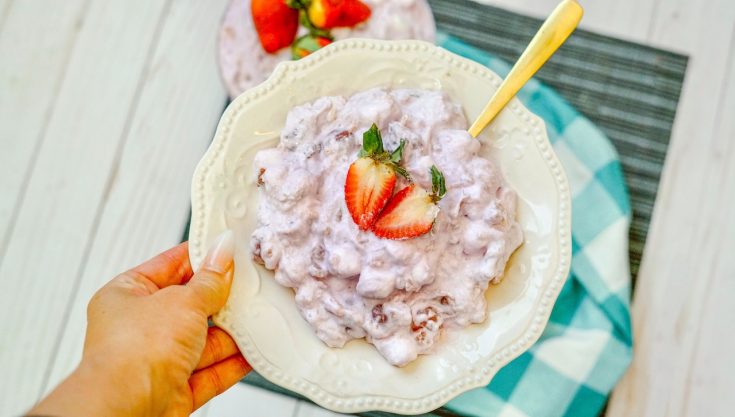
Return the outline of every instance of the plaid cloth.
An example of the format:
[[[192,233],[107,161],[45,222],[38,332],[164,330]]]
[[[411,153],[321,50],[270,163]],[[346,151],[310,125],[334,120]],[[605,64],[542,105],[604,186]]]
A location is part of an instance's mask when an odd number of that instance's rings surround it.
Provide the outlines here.
[[[632,355],[632,340],[630,320],[630,279],[628,255],[628,232],[631,210],[618,155],[605,135],[556,93],[536,80],[531,80],[517,96],[531,111],[544,119],[550,140],[567,174],[572,192],[572,217],[573,257],[570,275],[552,311],[549,323],[538,342],[528,351],[500,370],[488,386],[468,392],[451,401],[446,408],[466,416],[584,417],[598,415],[605,404],[607,397],[628,366]],[[439,32],[436,43],[448,50],[483,64],[504,77],[511,68],[507,63],[445,34]]]

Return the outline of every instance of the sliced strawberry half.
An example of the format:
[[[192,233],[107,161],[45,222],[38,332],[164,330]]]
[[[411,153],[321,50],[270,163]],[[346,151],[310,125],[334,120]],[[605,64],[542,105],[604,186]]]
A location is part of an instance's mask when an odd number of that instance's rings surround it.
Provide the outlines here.
[[[362,157],[353,163],[349,169],[345,185],[345,201],[353,220],[361,230],[368,231],[375,221],[378,215],[392,195],[396,180],[395,171],[390,167],[369,157]]]
[[[433,165],[431,169],[432,181],[432,192],[430,193],[414,183],[402,189],[391,198],[375,223],[372,229],[375,235],[382,238],[398,240],[414,238],[429,232],[432,228],[440,210],[437,203],[447,193],[443,174]]]
[[[382,138],[377,127],[374,123],[370,129],[363,134],[363,147],[360,152],[358,159],[350,165],[345,182],[345,202],[354,222],[358,225],[360,230],[366,231],[371,228],[391,196],[396,182],[396,172],[408,178],[408,173],[399,165],[405,141],[401,141],[399,147],[391,153],[386,152],[383,148]]]

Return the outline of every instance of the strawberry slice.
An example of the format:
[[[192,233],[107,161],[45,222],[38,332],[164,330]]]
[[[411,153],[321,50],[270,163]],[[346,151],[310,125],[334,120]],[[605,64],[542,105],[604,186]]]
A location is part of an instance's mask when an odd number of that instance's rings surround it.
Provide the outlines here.
[[[429,232],[432,228],[440,210],[437,203],[447,193],[443,174],[433,165],[431,169],[432,183],[432,192],[430,193],[414,183],[402,189],[391,198],[372,228],[375,235],[382,238],[400,240],[414,238]]]
[[[395,171],[390,167],[369,157],[361,157],[350,166],[345,184],[345,201],[353,220],[362,231],[369,230],[392,194],[396,180]]]
[[[273,53],[292,44],[297,33],[299,20],[299,10],[289,7],[285,0],[251,0],[251,11],[255,28],[260,40],[261,44],[266,52]]]
[[[358,225],[359,229],[365,231],[369,230],[392,194],[396,181],[396,172],[408,178],[408,173],[399,165],[405,143],[405,141],[401,141],[399,147],[391,153],[384,150],[381,135],[377,127],[374,123],[370,129],[363,134],[363,147],[359,154],[359,158],[350,165],[345,182],[345,202],[354,222]]]
[[[308,16],[310,21],[316,26],[323,29],[330,29],[336,27],[352,27],[368,19],[371,14],[370,8],[364,3],[358,0],[312,0],[308,8]]]

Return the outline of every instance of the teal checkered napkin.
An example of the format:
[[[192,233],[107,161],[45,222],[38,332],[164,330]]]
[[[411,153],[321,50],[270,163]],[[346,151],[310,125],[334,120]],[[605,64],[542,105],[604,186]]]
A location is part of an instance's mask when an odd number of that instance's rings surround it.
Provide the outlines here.
[[[549,137],[569,179],[572,195],[572,217],[573,257],[570,275],[554,307],[547,327],[537,343],[522,355],[500,370],[488,386],[470,391],[451,401],[446,407],[467,416],[581,417],[598,415],[615,384],[627,368],[632,356],[632,339],[630,321],[630,280],[628,250],[628,230],[631,212],[626,188],[617,152],[603,133],[552,90],[534,79],[517,95],[527,107],[545,121]],[[482,64],[504,77],[511,68],[507,63],[445,34],[439,33],[436,43],[448,50]]]

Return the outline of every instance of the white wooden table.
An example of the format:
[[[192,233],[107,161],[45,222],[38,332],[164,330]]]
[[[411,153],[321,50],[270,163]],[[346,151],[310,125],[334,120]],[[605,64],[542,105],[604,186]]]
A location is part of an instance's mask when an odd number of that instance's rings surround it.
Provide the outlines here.
[[[87,300],[95,290],[116,273],[178,242],[188,216],[189,184],[194,165],[206,147],[227,98],[218,78],[215,56],[215,36],[225,0],[0,0],[0,314],[0,369],[4,372],[0,393],[0,417],[21,413],[72,369],[80,358]],[[732,213],[735,202],[735,0],[582,0],[587,12],[582,27],[603,33],[687,53],[691,58],[634,300],[635,357],[632,367],[614,394],[609,411],[611,416],[731,416],[735,407],[735,337],[732,331],[735,320],[735,217]],[[241,385],[215,401],[199,415],[242,417],[248,415],[303,416],[330,415],[308,404]],[[541,18],[553,8],[557,0],[484,0]]]

